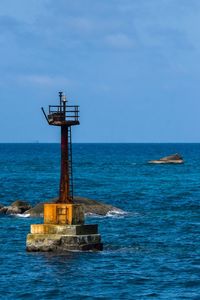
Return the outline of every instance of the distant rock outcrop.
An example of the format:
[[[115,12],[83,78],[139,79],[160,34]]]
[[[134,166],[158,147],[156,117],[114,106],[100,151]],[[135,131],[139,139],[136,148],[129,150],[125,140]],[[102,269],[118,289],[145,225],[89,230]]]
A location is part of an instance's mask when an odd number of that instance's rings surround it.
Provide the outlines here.
[[[11,214],[9,215],[16,214],[22,214],[31,208],[30,204],[28,202],[20,200],[16,200],[15,202],[11,203],[11,205],[7,206],[0,205],[0,213],[3,214]]]
[[[105,215],[109,212],[112,211],[117,211],[121,212],[123,211],[119,209],[110,205],[100,202],[86,198],[80,197],[76,196],[78,197],[74,197],[74,203],[77,204],[81,204],[83,207],[86,214],[90,214]],[[36,206],[25,212],[26,214],[30,214],[30,216],[35,217],[39,216],[43,216],[44,204],[45,203],[40,203],[36,205]],[[49,203],[53,203],[57,201],[58,199],[59,198],[54,198],[49,201]]]
[[[44,203],[40,202],[42,203],[39,203],[25,212],[25,214],[30,215],[32,217],[43,217],[44,205]]]
[[[74,203],[79,204],[81,204],[84,208],[85,213],[88,214],[106,215],[107,213],[111,211],[122,212],[120,209],[107,204],[86,198],[80,197],[78,197],[78,196],[74,198]]]
[[[179,154],[177,153],[166,157],[164,157],[158,160],[153,160],[149,161],[149,163],[158,164],[180,164],[184,163],[183,157]]]
[[[44,202],[40,203],[33,207],[31,207],[28,203],[24,201],[19,200],[12,203],[10,206],[6,206],[0,205],[0,214],[11,214],[9,215],[17,214],[21,214],[28,215],[31,217],[41,217],[43,216],[44,206]],[[120,209],[104,203],[93,200],[87,198],[79,197],[74,197],[74,203],[77,204],[81,204],[84,208],[85,213],[88,214],[105,215],[109,212],[115,211],[114,212],[122,213],[124,212]],[[48,203],[52,203],[56,202],[59,198],[53,198],[55,199],[51,199]]]

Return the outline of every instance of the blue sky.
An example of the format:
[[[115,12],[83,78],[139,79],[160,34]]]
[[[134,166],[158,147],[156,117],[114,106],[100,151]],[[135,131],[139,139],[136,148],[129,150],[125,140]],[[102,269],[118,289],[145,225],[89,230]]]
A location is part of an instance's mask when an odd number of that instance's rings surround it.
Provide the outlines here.
[[[200,142],[200,63],[200,0],[54,0],[0,0],[0,100],[1,110],[0,127],[0,142],[59,142],[59,128],[47,126],[39,107],[57,103],[58,99],[57,94],[62,89],[74,104],[79,104],[81,111],[81,125],[73,129],[74,142]]]

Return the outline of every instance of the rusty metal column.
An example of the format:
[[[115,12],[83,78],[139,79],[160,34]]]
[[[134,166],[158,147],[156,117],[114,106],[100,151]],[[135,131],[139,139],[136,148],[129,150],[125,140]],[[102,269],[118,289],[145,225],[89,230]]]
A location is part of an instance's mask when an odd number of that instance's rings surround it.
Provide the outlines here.
[[[62,203],[72,203],[72,201],[70,197],[70,190],[69,175],[69,171],[68,144],[68,126],[61,126],[61,168],[60,187],[60,193],[59,202]]]

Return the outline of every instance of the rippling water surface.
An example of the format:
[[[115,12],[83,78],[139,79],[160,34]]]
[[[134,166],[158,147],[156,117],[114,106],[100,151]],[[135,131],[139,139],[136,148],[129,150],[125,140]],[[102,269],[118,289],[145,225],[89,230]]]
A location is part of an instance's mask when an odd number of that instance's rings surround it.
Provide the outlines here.
[[[0,299],[160,299],[200,299],[200,161],[200,144],[74,144],[74,166],[75,190],[77,195],[84,196],[111,204],[120,208],[129,213],[122,215],[109,215],[105,217],[87,217],[87,223],[98,223],[104,244],[104,252],[90,253],[72,252],[60,255],[40,253],[25,253],[25,240],[31,223],[40,223],[42,219],[36,219],[0,216]],[[32,205],[56,196],[58,192],[59,172],[59,144],[0,144],[0,203],[8,204],[17,199],[28,200]],[[177,152],[182,153],[186,162],[182,165],[149,165],[147,161]]]

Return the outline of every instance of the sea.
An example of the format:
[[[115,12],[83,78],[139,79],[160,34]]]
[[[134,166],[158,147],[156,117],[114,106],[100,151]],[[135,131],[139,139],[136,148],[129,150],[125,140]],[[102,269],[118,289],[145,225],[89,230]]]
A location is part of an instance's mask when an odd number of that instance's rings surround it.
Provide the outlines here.
[[[30,224],[41,223],[43,219],[18,216],[10,216],[0,215],[0,299],[184,299],[200,299],[200,144],[117,144],[73,144],[73,163],[75,195],[91,198],[114,206],[121,209],[121,213],[112,209],[106,216],[91,215],[86,217],[86,224],[98,223],[104,246],[103,252],[70,252],[57,254],[53,253],[27,253],[25,248],[26,236],[30,231]],[[0,144],[0,203],[7,205],[18,199],[27,201],[34,205],[52,198],[58,195],[60,165],[60,151],[59,144],[35,144]],[[160,158],[175,153],[180,153],[184,159],[184,164],[176,165],[162,165],[148,164],[149,160]]]

